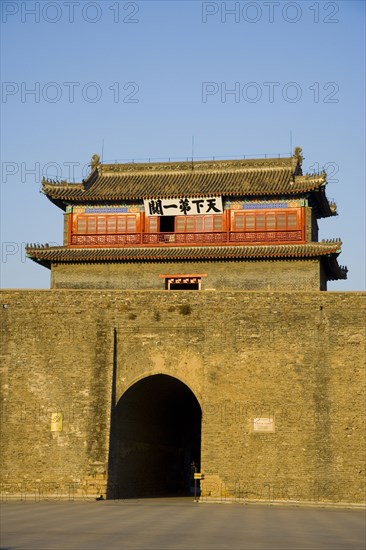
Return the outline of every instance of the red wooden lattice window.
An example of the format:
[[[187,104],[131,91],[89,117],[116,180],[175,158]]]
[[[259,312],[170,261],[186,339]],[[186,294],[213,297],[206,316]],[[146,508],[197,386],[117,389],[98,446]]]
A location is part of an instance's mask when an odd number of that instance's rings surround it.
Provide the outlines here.
[[[157,217],[146,217],[145,220],[145,231],[148,233],[158,233],[159,231],[159,218]]]
[[[247,231],[251,232],[262,231],[284,231],[302,229],[301,213],[300,209],[292,209],[287,211],[259,211],[233,212],[231,219],[231,229],[234,231]]]
[[[203,216],[177,216],[175,219],[175,232],[209,232],[222,231],[224,226],[223,219],[223,215],[207,215]]]
[[[75,234],[111,234],[132,233],[139,232],[137,215],[133,214],[109,215],[89,215],[79,215],[75,217],[74,225],[73,229]]]

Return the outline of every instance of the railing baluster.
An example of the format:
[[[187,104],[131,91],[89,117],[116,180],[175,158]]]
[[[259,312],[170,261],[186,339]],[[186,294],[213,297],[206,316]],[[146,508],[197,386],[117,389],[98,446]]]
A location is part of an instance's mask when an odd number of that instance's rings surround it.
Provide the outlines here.
[[[177,246],[187,244],[201,245],[219,243],[234,243],[238,244],[253,243],[264,243],[299,242],[303,241],[303,235],[300,229],[287,230],[259,231],[236,231],[188,232],[166,233],[130,233],[108,234],[72,234],[70,245],[75,246],[84,247],[129,245],[142,246],[146,245]]]

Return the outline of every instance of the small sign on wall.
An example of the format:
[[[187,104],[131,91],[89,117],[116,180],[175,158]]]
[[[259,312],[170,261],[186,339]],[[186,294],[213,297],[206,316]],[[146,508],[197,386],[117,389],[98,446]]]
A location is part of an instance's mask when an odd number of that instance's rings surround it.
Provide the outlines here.
[[[253,432],[256,433],[274,433],[275,431],[275,427],[274,418],[255,418],[253,421]]]
[[[62,412],[54,412],[56,413],[51,413],[51,432],[61,432],[63,428],[63,417]]]

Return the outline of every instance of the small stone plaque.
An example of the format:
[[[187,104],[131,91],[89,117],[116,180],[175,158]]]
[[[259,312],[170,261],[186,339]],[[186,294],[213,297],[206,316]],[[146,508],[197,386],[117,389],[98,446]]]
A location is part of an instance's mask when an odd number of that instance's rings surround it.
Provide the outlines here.
[[[275,427],[274,418],[255,418],[253,421],[253,432],[258,433],[274,433],[275,431]]]
[[[51,413],[51,432],[61,432],[63,429],[63,416],[61,412]]]

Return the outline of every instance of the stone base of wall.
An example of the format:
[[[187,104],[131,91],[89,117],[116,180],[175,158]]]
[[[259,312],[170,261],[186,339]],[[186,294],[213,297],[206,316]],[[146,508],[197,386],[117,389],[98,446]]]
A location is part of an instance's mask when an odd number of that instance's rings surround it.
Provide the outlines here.
[[[202,412],[200,470],[204,474],[201,501],[341,503],[365,503],[365,370],[364,293],[261,291],[193,292],[91,290],[1,291],[2,383],[2,425],[1,448],[4,501],[22,494],[27,499],[66,498],[93,498],[106,493],[106,481],[111,468],[110,442],[116,435],[111,434],[111,413],[113,402],[122,403],[128,391],[140,381],[163,375],[179,381],[193,393]],[[161,413],[154,425],[141,433],[141,448],[151,448],[157,459],[157,442],[150,434],[174,433],[162,406],[166,392],[146,392],[142,406],[149,401]],[[126,479],[148,468],[149,453],[141,453],[139,462],[129,461]],[[188,441],[191,421],[181,427]],[[178,449],[183,445],[171,441]]]

